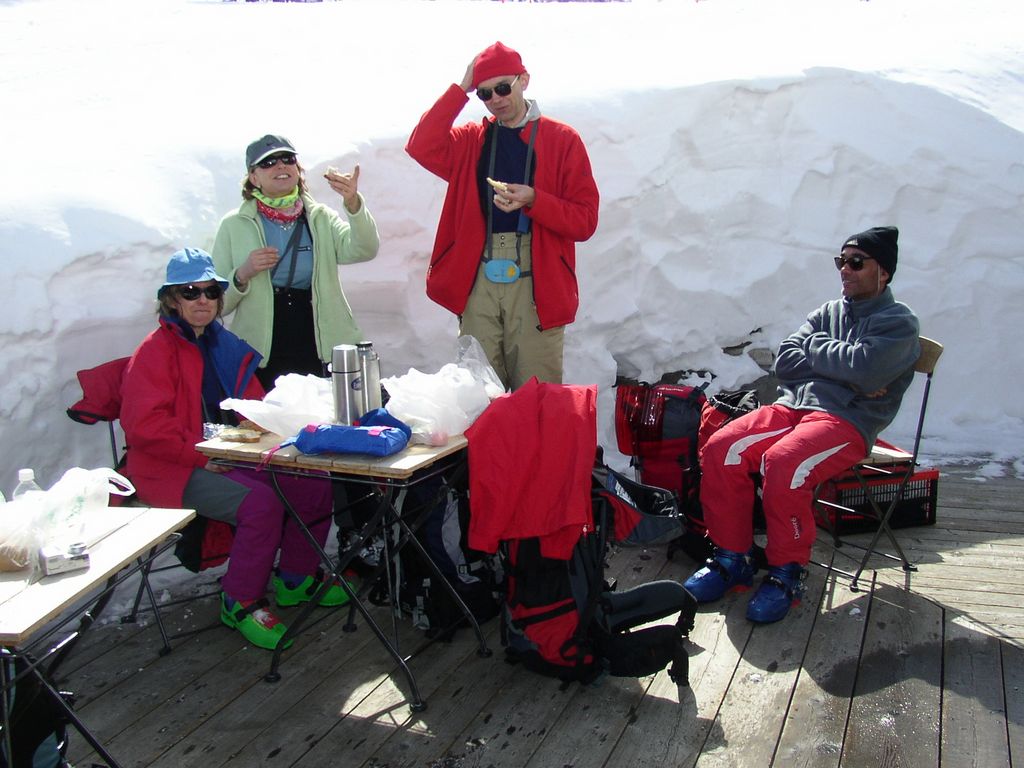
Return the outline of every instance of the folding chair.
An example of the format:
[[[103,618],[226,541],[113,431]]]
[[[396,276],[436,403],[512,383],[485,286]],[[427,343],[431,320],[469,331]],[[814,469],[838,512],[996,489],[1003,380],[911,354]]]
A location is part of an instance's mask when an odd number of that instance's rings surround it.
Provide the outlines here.
[[[121,619],[122,623],[135,623],[140,610],[151,610],[141,608],[143,596],[147,596],[163,641],[161,656],[171,651],[168,640],[194,633],[188,631],[169,638],[163,624],[160,608],[148,577],[156,573],[181,567],[196,572],[218,565],[226,560],[233,534],[232,528],[225,523],[197,517],[184,528],[174,552],[182,564],[153,567],[151,561],[140,570],[141,580],[130,613]],[[84,397],[66,410],[68,416],[76,422],[88,425],[105,422],[108,428],[113,467],[120,470],[125,463],[128,446],[119,446],[115,424],[119,419],[121,404],[121,382],[130,357],[121,357],[92,368],[80,370],[76,373]],[[164,608],[219,594],[219,590],[165,602]],[[138,504],[132,496],[127,500],[117,496],[118,503]]]
[[[938,342],[922,336],[920,340],[921,352],[913,370],[925,377],[912,453],[897,451],[876,444],[868,457],[854,465],[849,472],[853,474],[860,485],[868,508],[856,509],[821,498],[821,485],[815,492],[814,504],[825,508],[818,521],[832,536],[834,545],[837,549],[845,543],[865,550],[859,566],[852,576],[851,589],[857,592],[859,579],[871,556],[875,554],[901,563],[903,571],[917,571],[916,566],[910,563],[890,527],[890,521],[894,512],[903,501],[908,484],[917,467],[923,427],[934,370],[944,347]],[[855,543],[841,541],[838,528],[831,520],[831,510],[841,513],[864,516],[877,521],[878,525],[868,546],[864,547]],[[895,490],[886,504],[880,502],[868,479],[883,477],[889,480],[885,485],[887,496],[895,483]],[[883,534],[887,536],[898,556],[875,550]]]

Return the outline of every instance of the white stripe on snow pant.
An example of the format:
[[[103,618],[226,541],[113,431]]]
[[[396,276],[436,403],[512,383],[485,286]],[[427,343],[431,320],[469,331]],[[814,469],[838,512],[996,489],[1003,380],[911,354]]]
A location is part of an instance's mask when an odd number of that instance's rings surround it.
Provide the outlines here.
[[[836,453],[846,448],[851,443],[845,442],[835,447],[811,456],[807,458],[798,465],[795,470],[790,485],[790,489],[795,490],[801,487],[809,475],[818,465],[826,460]]]
[[[737,465],[741,463],[741,455],[744,450],[750,446],[762,440],[772,438],[776,436],[792,429],[790,426],[785,428],[770,432],[750,435],[745,436],[738,439],[730,446],[723,465],[728,466]]]

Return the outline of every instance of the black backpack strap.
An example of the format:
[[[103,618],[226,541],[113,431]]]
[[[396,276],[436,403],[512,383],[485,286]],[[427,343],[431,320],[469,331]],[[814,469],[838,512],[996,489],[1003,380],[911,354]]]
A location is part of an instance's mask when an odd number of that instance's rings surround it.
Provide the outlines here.
[[[595,498],[592,494],[591,506],[594,515],[595,533],[597,543],[593,551],[586,551],[586,544],[582,542],[577,544],[577,548],[583,546],[580,558],[582,566],[589,571],[587,585],[587,599],[581,610],[576,632],[560,649],[563,658],[569,659],[572,646],[576,648],[575,658],[577,669],[583,665],[585,655],[592,648],[593,644],[590,639],[591,627],[604,588],[604,554],[607,542],[607,504],[599,495]],[[594,562],[587,563],[582,561],[592,555],[596,555]]]
[[[522,629],[538,623],[544,622],[562,615],[576,611],[575,604],[570,601],[544,612],[511,620],[511,624],[517,628]],[[569,640],[566,644],[567,646],[573,641]]]

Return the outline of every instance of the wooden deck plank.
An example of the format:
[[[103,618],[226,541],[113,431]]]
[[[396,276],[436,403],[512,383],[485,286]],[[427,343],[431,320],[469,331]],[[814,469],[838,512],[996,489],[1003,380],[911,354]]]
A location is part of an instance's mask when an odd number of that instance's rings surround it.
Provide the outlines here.
[[[584,689],[577,686],[576,695],[565,710],[562,723],[543,740],[523,768],[545,768],[558,765],[600,766],[605,764],[627,723],[633,718],[640,703],[645,698],[654,676],[639,678],[606,677],[597,686]],[[678,702],[666,699],[661,705],[673,711],[678,711]]]
[[[520,768],[528,764],[534,753],[550,732],[561,732],[554,727],[578,692],[579,684],[566,684],[521,670],[516,674],[504,679],[491,698],[456,739],[456,743],[473,744],[478,748],[473,757],[476,763],[497,768]]]
[[[288,721],[290,711],[300,706],[304,698],[316,683],[334,675],[339,667],[350,665],[361,666],[367,655],[378,651],[377,641],[370,630],[361,624],[356,632],[346,633],[340,629],[344,621],[339,621],[323,626],[311,640],[301,636],[297,642],[307,641],[300,646],[289,649],[281,667],[282,679],[276,683],[257,682],[252,685],[242,694],[228,699],[217,717],[205,720],[165,751],[152,765],[185,768],[192,766],[211,768],[227,762],[243,750],[246,745],[267,730],[271,730]],[[252,663],[247,675],[260,675],[266,671],[270,655],[260,654]]]
[[[524,767],[529,764],[539,752],[541,761],[547,760],[545,749],[546,736],[553,730],[564,734],[567,729],[557,727],[564,712],[575,724],[579,712],[595,713],[586,727],[605,735],[612,722],[619,729],[624,718],[622,714],[603,713],[603,718],[598,722],[599,708],[590,709],[593,696],[608,697],[608,691],[630,689],[630,698],[638,698],[643,695],[642,686],[635,681],[605,680],[599,688],[584,687],[574,683],[563,683],[520,669],[517,674],[503,680],[503,684],[488,703],[455,739],[455,744],[474,744],[473,759],[484,765]],[[644,550],[623,549],[615,552],[607,575],[617,580],[619,589],[627,589],[634,585],[656,579],[666,564],[663,554]],[[585,745],[590,749],[605,750],[601,742]]]
[[[152,666],[160,664],[161,641],[155,623],[151,623],[122,625],[116,624],[87,633],[85,637],[97,641],[89,647],[85,663],[76,658],[77,651],[69,657],[78,664],[72,669],[71,663],[65,676],[76,679],[76,707],[81,710],[100,697]],[[232,648],[245,644],[238,635],[233,643],[224,636],[230,633],[217,622],[218,609],[214,601],[203,601],[200,606],[193,605],[177,607],[164,616],[166,630],[172,635],[183,632],[197,633],[171,640],[171,656],[180,649],[187,649],[196,641],[216,635],[218,642],[223,641],[222,652],[229,653]]]
[[[605,765],[610,766],[635,766],[639,768],[693,765],[714,725],[714,717],[739,657],[739,649],[724,628],[729,618],[740,627],[745,603],[728,599],[721,607],[708,607],[699,612],[690,635],[689,686],[680,688],[664,670],[655,676],[644,697],[627,721]],[[685,580],[697,566],[682,556],[671,561],[661,573],[661,577]],[[738,640],[746,644],[746,636]]]
[[[214,672],[220,664],[234,656],[241,649],[233,632],[211,632],[192,639],[169,655],[146,667],[143,673],[134,673],[122,678],[112,678],[112,683],[98,696],[79,709],[80,714],[103,743],[112,745],[118,742],[134,744],[139,733],[139,721],[167,702],[186,695],[196,680]],[[152,638],[154,651],[160,642],[155,634]],[[185,716],[189,721],[194,713],[186,711]],[[100,685],[105,678],[104,673],[99,673]],[[115,653],[108,663],[116,664]],[[164,726],[156,725],[155,731]]]
[[[812,634],[793,695],[773,764],[787,768],[834,768],[839,765],[865,628],[871,592],[853,593],[844,581],[829,575],[819,607]]]
[[[638,707],[648,696],[657,674],[640,678],[630,679],[607,677],[595,687],[578,689],[576,699],[568,705],[566,713],[573,717],[573,727],[561,728],[561,738],[544,740],[527,765],[539,768],[556,765],[578,765],[593,766],[604,765],[620,738],[623,730],[634,717]],[[618,589],[625,590],[649,581],[673,578],[678,580],[684,571],[688,576],[690,568],[682,568],[663,557],[660,551],[639,553],[645,566],[638,571],[635,567],[628,568],[618,578]],[[661,705],[677,716],[679,708],[677,695],[659,701]],[[672,623],[678,618],[677,614],[650,623],[651,625]],[[657,572],[648,574],[647,563]],[[669,680],[667,671],[658,674]]]
[[[1002,690],[1000,640],[983,634],[961,622],[946,620],[944,650],[941,755],[944,765],[966,768],[1010,768],[1010,759],[1007,737],[1005,702]]]
[[[1013,568],[988,568],[979,566],[971,568],[971,574],[975,577],[971,586],[972,592],[1019,593],[1020,577]],[[912,576],[914,587],[927,587],[931,586],[952,588],[959,587],[962,593],[964,575],[961,569],[952,567],[934,567],[932,568],[920,568],[918,572]]]
[[[928,601],[905,591],[885,585],[876,585],[871,602],[859,670],[841,764],[853,768],[864,766],[926,766],[939,764],[939,736],[941,704],[942,609]]]
[[[962,509],[997,510],[1011,511],[1020,510],[1019,481],[1015,479],[1001,478],[992,478],[982,482],[964,481],[940,474],[938,491],[939,495],[939,509]]]
[[[693,766],[707,743],[724,749],[726,742],[716,718],[719,710],[751,632],[751,625],[745,619],[746,601],[730,595],[719,604],[702,608],[698,615],[690,638],[693,649],[690,655],[689,687],[679,690],[666,675],[658,675],[619,739],[607,762],[607,766],[629,766],[639,768],[664,768],[668,766]],[[674,697],[678,697],[678,706],[673,707]]]
[[[234,725],[226,709],[234,702],[251,698],[263,699],[271,685],[262,680],[269,667],[270,653],[245,644],[239,647],[237,632],[214,632],[196,640],[196,654],[215,642],[233,650],[214,658],[215,663],[203,669],[186,666],[187,679],[177,678],[178,690],[168,694],[161,682],[173,676],[154,674],[137,676],[138,684],[161,692],[144,714],[132,724],[130,732],[123,730],[109,742],[112,749],[123,755],[126,762],[152,764],[209,720],[216,718],[221,728],[233,729]],[[281,670],[283,677],[297,675],[304,663],[311,663],[322,655],[338,654],[336,640],[330,633],[308,632],[297,638],[295,646],[287,652]],[[342,609],[336,612],[338,618],[346,611]]]
[[[351,663],[337,666],[331,674],[317,676],[285,718],[260,731],[231,757],[236,764],[249,766],[272,765],[299,765],[326,740],[338,753],[346,756],[346,763],[360,764],[358,741],[365,741],[364,751],[372,744],[379,744],[409,715],[407,681],[395,668],[394,660],[374,638]],[[435,644],[410,663],[422,696],[426,697],[432,689],[428,677],[442,647]],[[413,650],[422,636],[407,620],[398,623],[398,641],[403,653]],[[463,645],[455,644],[443,649],[457,657],[464,655]],[[386,608],[373,611],[378,624],[387,621]],[[355,728],[361,733],[358,739],[349,738]],[[359,632],[370,632],[360,624]]]
[[[404,678],[386,677],[354,706],[339,710],[337,706],[337,693],[332,685],[324,691],[326,701],[330,702],[333,695],[336,709],[335,722],[294,762],[285,760],[283,764],[303,768],[342,764],[347,765],[380,764],[373,755],[386,743],[406,754],[412,765],[422,761],[422,756],[440,753],[441,746],[434,743],[430,733],[437,720],[460,710],[435,706],[443,684],[451,679],[454,671],[458,670],[456,688],[464,688],[468,680],[484,678],[494,672],[495,658],[478,657],[475,635],[467,631],[460,631],[451,643],[433,643],[410,661],[417,681],[428,708],[420,713],[413,713],[409,708]],[[262,763],[245,762],[246,765],[282,765],[275,754],[275,760]],[[498,628],[495,621],[489,632],[492,641]],[[412,728],[416,722],[428,723],[426,728]]]
[[[399,768],[437,764],[469,765],[476,764],[474,755],[482,746],[472,740],[459,742],[458,738],[463,728],[490,702],[496,688],[504,685],[511,676],[522,673],[521,669],[501,661],[501,649],[498,636],[499,622],[496,618],[487,625],[490,646],[495,651],[495,658],[481,659],[475,654],[475,647],[430,696],[427,711],[420,713],[414,713],[375,751],[369,764]]]
[[[770,765],[787,715],[793,691],[813,628],[826,581],[821,572],[816,570],[805,582],[806,592],[800,604],[791,608],[785,620],[770,624],[754,625],[717,718],[727,748],[705,750],[697,761],[697,766],[748,766],[752,768]]]
[[[959,551],[968,552],[975,550],[991,553],[1002,553],[1009,556],[1019,554],[1024,545],[1024,538],[1018,533],[1007,534],[975,530],[967,530],[935,526],[937,527],[896,529],[895,535],[903,548],[918,549],[925,553],[933,552],[940,556],[948,551]],[[865,534],[856,534],[842,537],[853,543],[865,545],[869,542],[870,536]],[[1024,527],[1023,523],[1016,526],[1017,531]]]

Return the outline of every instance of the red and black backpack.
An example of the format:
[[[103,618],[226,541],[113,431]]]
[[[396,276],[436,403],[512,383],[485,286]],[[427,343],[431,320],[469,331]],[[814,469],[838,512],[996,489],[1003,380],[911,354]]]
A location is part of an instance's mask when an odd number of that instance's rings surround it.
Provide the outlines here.
[[[671,496],[661,489],[650,489],[655,495],[647,498],[638,484],[629,487],[636,499],[623,492],[622,477],[597,461],[592,496],[593,523],[581,535],[567,560],[544,556],[538,537],[509,540],[502,544],[506,581],[506,598],[503,610],[502,639],[507,659],[544,675],[587,683],[604,674],[631,677],[652,674],[670,665],[669,674],[679,685],[687,685],[688,658],[685,640],[694,623],[697,602],[679,582],[667,580],[651,582],[619,592],[605,574],[605,561],[610,540],[639,543],[644,536],[662,537],[678,534],[682,524]],[[674,623],[636,629],[643,624],[679,614]],[[638,509],[637,503],[654,503],[654,509]]]

